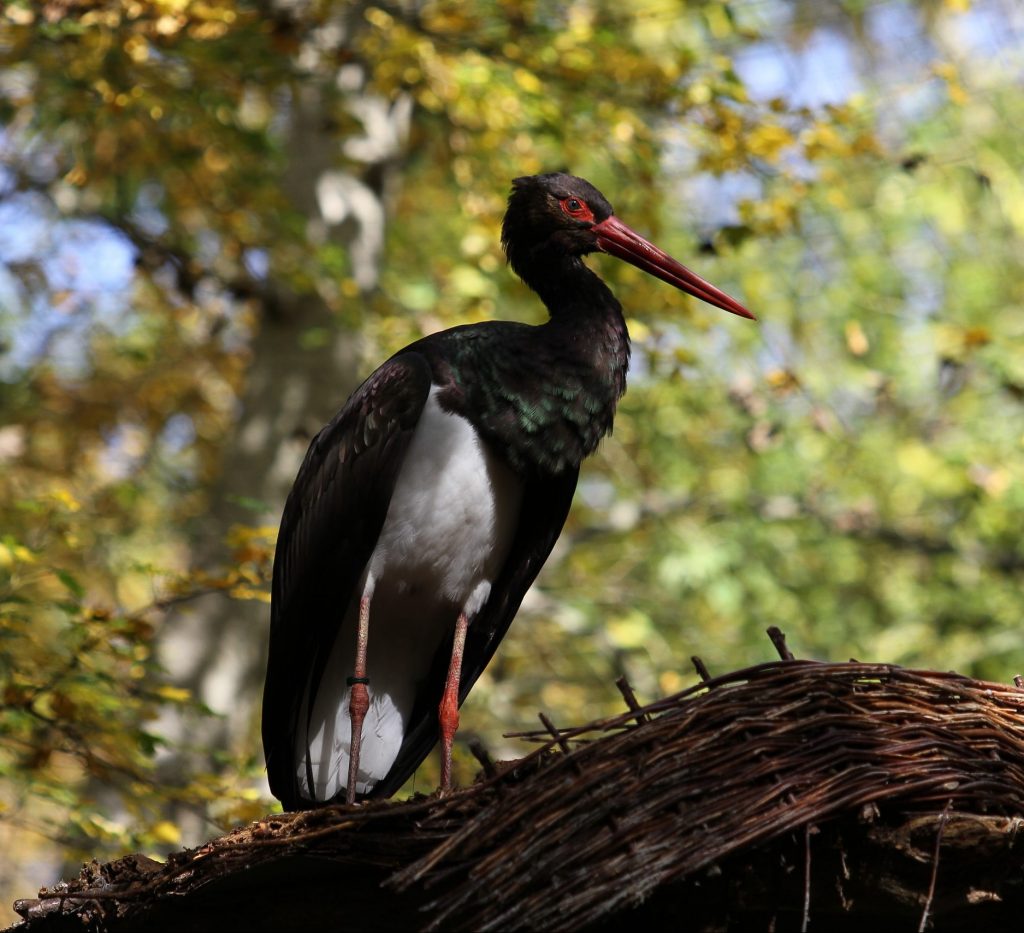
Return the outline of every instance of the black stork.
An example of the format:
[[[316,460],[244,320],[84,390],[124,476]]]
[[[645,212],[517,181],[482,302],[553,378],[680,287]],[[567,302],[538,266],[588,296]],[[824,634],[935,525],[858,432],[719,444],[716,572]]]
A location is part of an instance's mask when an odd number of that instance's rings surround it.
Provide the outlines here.
[[[514,179],[501,233],[509,264],[545,303],[551,319],[537,326],[497,321],[455,327],[417,340],[380,365],[312,441],[284,509],[274,563],[269,660],[264,694],[262,731],[270,788],[288,810],[393,794],[442,737],[442,790],[450,786],[451,753],[459,708],[491,657],[564,526],[581,464],[611,429],[616,405],[624,391],[631,344],[619,302],[581,258],[590,252],[607,252],[719,308],[753,319],[742,305],[674,260],[621,222],[600,192],[582,178],[556,173]]]

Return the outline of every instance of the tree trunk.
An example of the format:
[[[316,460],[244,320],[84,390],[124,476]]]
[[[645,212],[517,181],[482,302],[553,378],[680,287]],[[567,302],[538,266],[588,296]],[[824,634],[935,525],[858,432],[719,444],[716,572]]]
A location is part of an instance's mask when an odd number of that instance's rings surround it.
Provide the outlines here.
[[[216,567],[224,562],[224,537],[233,524],[277,525],[284,500],[311,437],[333,415],[360,380],[356,334],[335,319],[320,292],[295,293],[275,278],[272,267],[236,427],[224,445],[223,470],[209,494],[209,511],[192,529],[194,567]],[[290,203],[306,217],[307,236],[315,242],[329,238],[345,247],[361,301],[376,287],[384,238],[387,192],[396,180],[411,117],[410,100],[384,101],[368,90],[362,67],[351,63],[325,74],[322,81],[297,83],[289,107],[288,166],[281,185]],[[204,597],[167,617],[159,637],[158,654],[171,680],[221,716],[217,720],[167,715],[158,728],[175,749],[221,750],[252,745],[266,661],[268,609],[264,603],[237,601],[218,594]],[[175,751],[160,762],[162,778],[179,782],[195,771],[216,768],[208,758]],[[331,114],[340,94],[342,105],[362,122],[364,137],[339,139]],[[207,830],[205,821],[191,810],[180,806],[168,817],[181,827],[185,840],[198,841]],[[347,36],[363,21],[359,4],[333,24]],[[329,334],[329,340],[304,340],[315,327]],[[267,506],[261,515],[239,504],[254,501]]]

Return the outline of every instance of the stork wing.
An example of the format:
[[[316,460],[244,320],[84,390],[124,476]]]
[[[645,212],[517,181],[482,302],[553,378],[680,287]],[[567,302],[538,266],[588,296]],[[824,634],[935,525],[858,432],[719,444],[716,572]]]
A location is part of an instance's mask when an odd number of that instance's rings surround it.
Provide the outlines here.
[[[313,438],[284,508],[274,560],[269,655],[262,714],[263,743],[271,790],[288,810],[300,806],[295,747],[297,735],[304,734],[307,724],[300,721],[304,696],[315,696],[328,658],[349,603],[361,595],[356,592],[383,525],[404,457],[431,388],[430,367],[418,353],[402,353],[383,364],[354,392],[338,415]]]
[[[527,591],[549,555],[562,529],[570,508],[578,477],[578,469],[570,469],[557,476],[531,480],[524,487],[519,525],[508,556],[485,604],[469,625],[463,657],[459,694],[460,706],[485,668],[508,629]],[[438,710],[451,658],[453,636],[451,632],[440,646],[432,664],[425,689],[421,690],[408,724],[400,751],[390,771],[370,792],[371,797],[386,797],[398,791],[427,755],[439,738]]]

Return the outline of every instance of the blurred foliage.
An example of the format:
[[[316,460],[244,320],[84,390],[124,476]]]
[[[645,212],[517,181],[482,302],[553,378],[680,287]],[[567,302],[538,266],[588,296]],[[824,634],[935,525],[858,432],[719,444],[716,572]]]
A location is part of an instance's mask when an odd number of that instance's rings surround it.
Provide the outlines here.
[[[766,626],[781,625],[797,654],[950,668],[1003,681],[1024,667],[1021,639],[1024,487],[1024,152],[1020,49],[1005,41],[989,55],[956,38],[1002,19],[996,5],[955,3],[844,4],[608,2],[257,3],[238,0],[55,0],[5,3],[2,23],[0,267],[0,779],[6,849],[40,831],[74,854],[174,848],[177,829],[160,816],[161,801],[180,798],[227,824],[261,813],[258,739],[182,787],[155,783],[162,714],[197,702],[161,678],[150,645],[170,606],[213,588],[240,599],[266,598],[273,529],[234,529],[222,569],[190,568],[188,535],[234,422],[269,281],[320,294],[341,327],[360,329],[367,369],[409,340],[441,327],[498,316],[537,322],[542,307],[505,269],[497,232],[510,177],[565,167],[602,187],[624,219],[746,302],[761,325],[729,320],[623,265],[594,259],[628,309],[636,362],[613,436],[587,466],[564,539],[462,719],[491,742],[544,707],[562,724],[621,708],[612,680],[625,671],[644,700],[693,682],[686,658],[698,653],[716,671],[767,658]],[[344,252],[312,232],[305,212],[280,193],[288,117],[305,85],[317,84],[343,167],[358,173],[359,120],[346,105],[343,76],[354,61],[365,65],[379,99],[412,98],[416,109],[398,190],[390,193],[387,256],[378,291],[361,296]],[[837,31],[860,58],[861,80],[839,101],[763,93],[753,62],[780,60]],[[914,56],[903,38],[871,38],[872,9],[902,11],[916,26]],[[904,85],[883,84],[906,54]]]

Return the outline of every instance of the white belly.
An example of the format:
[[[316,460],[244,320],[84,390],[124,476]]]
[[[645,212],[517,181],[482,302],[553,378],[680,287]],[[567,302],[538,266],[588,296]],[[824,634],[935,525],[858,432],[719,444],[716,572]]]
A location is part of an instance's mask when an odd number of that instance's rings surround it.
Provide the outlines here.
[[[367,666],[370,707],[363,725],[357,792],[364,793],[386,775],[397,756],[417,692],[441,643],[462,610],[472,619],[486,601],[511,545],[520,511],[522,488],[518,478],[481,443],[467,420],[444,412],[436,402],[436,386],[430,395],[411,442],[383,526],[365,576],[362,592],[371,596]],[[297,773],[304,797],[326,801],[341,791],[347,778],[350,741],[349,692],[345,679],[353,673],[359,594],[347,611],[314,705],[310,731],[314,794],[308,794],[304,736],[297,737]],[[429,700],[434,707],[440,700],[440,692]]]

